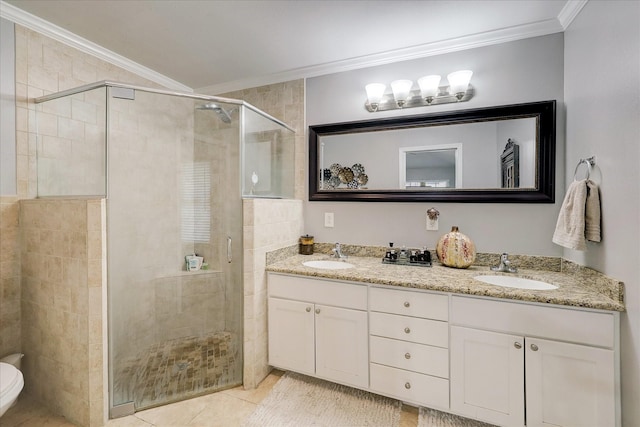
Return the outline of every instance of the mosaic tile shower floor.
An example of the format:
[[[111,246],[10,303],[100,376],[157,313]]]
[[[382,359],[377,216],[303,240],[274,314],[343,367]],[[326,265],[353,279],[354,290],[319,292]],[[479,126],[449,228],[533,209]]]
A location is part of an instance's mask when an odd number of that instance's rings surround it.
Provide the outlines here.
[[[189,337],[171,340],[155,345],[120,364],[114,378],[115,395],[123,402],[134,401],[137,410],[175,401],[219,389],[227,388],[240,384],[242,376],[242,361],[240,355],[240,346],[236,334],[224,331],[201,337]]]

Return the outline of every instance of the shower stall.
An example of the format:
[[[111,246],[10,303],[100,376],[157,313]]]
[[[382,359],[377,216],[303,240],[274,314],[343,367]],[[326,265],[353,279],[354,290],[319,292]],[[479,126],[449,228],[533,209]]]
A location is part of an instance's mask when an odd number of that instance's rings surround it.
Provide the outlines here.
[[[100,82],[36,99],[38,197],[106,198],[105,238],[108,326],[109,408],[113,417],[242,384],[243,367],[243,197],[293,198],[293,131],[290,127],[241,100],[159,90],[111,82]],[[195,257],[190,267],[187,259]]]

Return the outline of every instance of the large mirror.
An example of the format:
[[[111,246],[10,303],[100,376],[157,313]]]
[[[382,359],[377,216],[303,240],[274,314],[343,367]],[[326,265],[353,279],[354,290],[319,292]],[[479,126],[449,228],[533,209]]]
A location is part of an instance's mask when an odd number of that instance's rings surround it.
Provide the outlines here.
[[[540,102],[394,118],[309,126],[309,201],[410,201],[554,203],[556,101]]]

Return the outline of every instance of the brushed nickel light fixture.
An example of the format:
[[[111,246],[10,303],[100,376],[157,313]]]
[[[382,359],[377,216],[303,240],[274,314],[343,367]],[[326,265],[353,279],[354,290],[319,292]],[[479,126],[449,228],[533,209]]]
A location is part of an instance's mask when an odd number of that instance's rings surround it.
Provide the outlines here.
[[[474,94],[474,90],[470,83],[473,72],[469,70],[461,70],[447,74],[448,86],[440,86],[441,77],[437,75],[428,75],[420,78],[417,82],[419,89],[413,90],[413,81],[404,79],[391,82],[392,93],[385,94],[386,85],[382,83],[372,83],[365,86],[367,97],[365,107],[369,112],[373,112],[450,103],[457,102],[464,102],[470,100]]]

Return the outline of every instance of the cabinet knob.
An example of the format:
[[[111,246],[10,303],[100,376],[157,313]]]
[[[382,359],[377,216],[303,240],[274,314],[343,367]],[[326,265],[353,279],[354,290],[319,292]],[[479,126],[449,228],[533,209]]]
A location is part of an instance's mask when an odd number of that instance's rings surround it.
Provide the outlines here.
[[[408,389],[412,388],[411,387],[411,384],[408,382],[405,383],[405,388]]]
[[[310,312],[311,311],[311,307],[306,307],[306,312]]]
[[[521,349],[522,347],[522,346],[519,342],[515,342],[514,345],[515,348],[517,349]]]
[[[409,327],[405,327],[404,330],[405,333],[409,334],[411,331]]]
[[[320,314],[321,310],[318,308],[316,308],[315,311],[316,314]]]
[[[530,344],[532,345],[530,347],[532,351],[538,351],[538,346],[534,344]]]
[[[411,354],[407,352],[405,355],[405,359],[411,359]]]
[[[404,303],[404,307],[408,307],[406,308],[410,307],[410,303],[409,301],[405,301]]]

